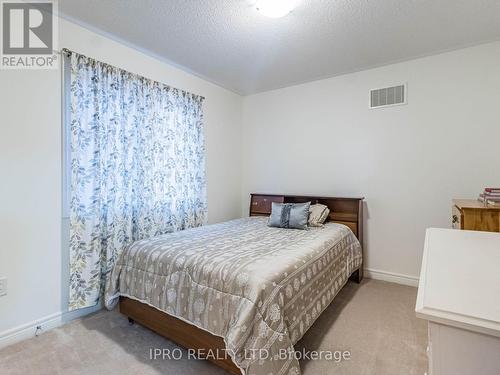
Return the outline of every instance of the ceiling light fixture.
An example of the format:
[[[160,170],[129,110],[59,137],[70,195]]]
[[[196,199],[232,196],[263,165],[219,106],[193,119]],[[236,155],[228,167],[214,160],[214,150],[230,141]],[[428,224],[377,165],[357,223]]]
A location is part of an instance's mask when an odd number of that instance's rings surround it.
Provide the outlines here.
[[[289,13],[295,8],[297,4],[297,0],[258,0],[256,6],[258,11],[264,15],[271,18],[278,18],[286,16]]]

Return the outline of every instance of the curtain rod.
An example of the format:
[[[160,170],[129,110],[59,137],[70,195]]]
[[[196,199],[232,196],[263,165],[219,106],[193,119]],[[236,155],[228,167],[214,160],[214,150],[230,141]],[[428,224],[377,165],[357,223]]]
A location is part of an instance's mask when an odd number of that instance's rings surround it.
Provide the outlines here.
[[[146,77],[140,74],[131,72],[123,68],[118,67],[114,65],[99,60],[92,57],[87,56],[71,50],[67,48],[63,48],[59,51],[53,51],[55,52],[62,55],[69,57],[74,53],[91,59],[95,61],[109,66],[115,69],[121,70],[145,79],[147,79],[161,84],[165,86],[167,86],[173,89],[181,91],[191,95],[194,95],[200,97],[202,101],[205,100],[205,97],[201,95],[192,93],[186,90],[178,88],[172,86],[154,79]]]

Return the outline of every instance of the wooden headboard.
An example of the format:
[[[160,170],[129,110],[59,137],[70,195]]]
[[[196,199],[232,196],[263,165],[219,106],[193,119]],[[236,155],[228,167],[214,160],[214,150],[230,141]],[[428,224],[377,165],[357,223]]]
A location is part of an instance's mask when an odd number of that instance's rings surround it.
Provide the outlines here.
[[[363,197],[350,198],[306,196],[292,195],[260,194],[251,194],[249,216],[269,216],[271,212],[271,206],[272,202],[283,203],[296,203],[311,202],[311,204],[319,203],[325,205],[331,210],[327,221],[343,224],[349,227],[357,237],[363,250]],[[363,266],[350,277],[358,283],[363,279]]]
[[[290,195],[262,194],[255,194],[251,194],[249,216],[269,216],[271,212],[271,206],[272,202],[283,203],[296,203],[311,202],[311,204],[319,203],[325,205],[331,210],[327,221],[343,224],[349,227],[357,237],[363,250],[363,197],[350,198],[332,197],[325,197]],[[359,283],[363,277],[363,269],[362,267],[350,277]]]
[[[328,197],[305,196],[293,195],[259,194],[251,194],[249,216],[269,216],[271,212],[271,202],[284,203],[294,203],[311,202],[311,204],[319,203],[327,206],[330,210],[330,214],[327,220],[346,225],[352,230],[362,245],[363,245],[363,197],[350,198]]]

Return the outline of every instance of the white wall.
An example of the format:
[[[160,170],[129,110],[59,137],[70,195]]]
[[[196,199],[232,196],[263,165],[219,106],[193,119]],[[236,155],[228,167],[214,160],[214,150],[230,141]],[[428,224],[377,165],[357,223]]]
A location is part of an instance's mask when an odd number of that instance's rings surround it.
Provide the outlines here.
[[[417,277],[420,267],[425,228],[450,226],[451,199],[455,197],[476,198],[484,186],[500,186],[500,42],[429,57],[246,97],[243,103],[243,214],[248,212],[248,194],[252,192],[311,194],[342,196],[365,196],[367,205],[365,241],[366,249],[366,268]],[[408,105],[372,110],[368,109],[369,89],[382,87],[408,82]]]
[[[8,296],[0,297],[0,341],[6,342],[11,335],[32,333],[31,324],[41,320],[49,325],[55,325],[66,308],[67,276],[67,248],[62,244],[61,181],[61,71],[43,71],[0,70],[0,177],[0,239],[0,277],[8,276],[9,290]],[[60,20],[59,45],[108,63],[162,82],[206,97],[204,104],[207,159],[209,222],[217,222],[240,216],[241,196],[240,150],[241,130],[241,97],[231,92],[66,21]],[[28,323],[27,330],[21,330]]]

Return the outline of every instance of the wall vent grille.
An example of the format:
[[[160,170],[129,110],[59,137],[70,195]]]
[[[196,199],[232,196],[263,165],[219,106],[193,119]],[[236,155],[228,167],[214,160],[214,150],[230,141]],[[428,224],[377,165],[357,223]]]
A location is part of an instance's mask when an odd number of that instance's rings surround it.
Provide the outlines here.
[[[370,108],[378,108],[399,105],[406,104],[407,90],[406,84],[402,84],[402,85],[370,90],[370,102],[369,104]]]

